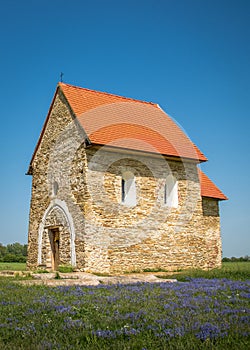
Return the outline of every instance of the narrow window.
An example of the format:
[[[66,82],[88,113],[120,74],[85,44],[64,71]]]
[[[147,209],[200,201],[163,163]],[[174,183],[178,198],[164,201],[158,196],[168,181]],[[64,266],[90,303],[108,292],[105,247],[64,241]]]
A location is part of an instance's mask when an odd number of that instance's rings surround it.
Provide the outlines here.
[[[164,188],[164,204],[167,204],[167,183],[165,183]]]
[[[178,206],[178,183],[175,178],[171,175],[169,175],[166,180],[164,188],[164,204],[170,207],[177,208]]]
[[[135,179],[133,173],[129,171],[123,173],[121,183],[121,187],[122,203],[129,206],[135,206],[136,204],[136,188]]]
[[[126,201],[125,200],[125,181],[122,177],[122,202]]]
[[[56,196],[58,192],[59,186],[57,182],[55,181],[54,180],[53,187],[52,191],[54,196]]]

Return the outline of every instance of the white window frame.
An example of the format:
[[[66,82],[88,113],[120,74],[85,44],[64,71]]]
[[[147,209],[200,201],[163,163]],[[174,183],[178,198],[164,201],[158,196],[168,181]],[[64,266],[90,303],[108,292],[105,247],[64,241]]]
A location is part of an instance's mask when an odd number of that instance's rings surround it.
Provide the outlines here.
[[[136,185],[135,178],[134,174],[130,171],[127,171],[122,174],[121,183],[121,203],[128,206],[136,206]]]
[[[178,206],[178,182],[174,176],[172,175],[168,175],[165,182],[164,189],[164,205],[165,205],[172,208],[177,208]]]

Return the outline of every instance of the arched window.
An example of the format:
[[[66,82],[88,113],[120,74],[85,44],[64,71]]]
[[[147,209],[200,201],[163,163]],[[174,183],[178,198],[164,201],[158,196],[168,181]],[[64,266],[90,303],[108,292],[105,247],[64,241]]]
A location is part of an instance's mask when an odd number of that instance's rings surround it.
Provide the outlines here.
[[[121,185],[121,200],[123,204],[130,206],[135,206],[136,204],[136,188],[135,179],[133,173],[129,171],[127,171],[122,174]]]
[[[53,196],[56,196],[58,192],[59,186],[57,182],[55,181],[54,180],[53,186],[52,193],[53,191]]]
[[[165,186],[164,187],[164,204],[170,207],[177,208],[178,206],[178,183],[174,176],[170,175],[166,178]]]

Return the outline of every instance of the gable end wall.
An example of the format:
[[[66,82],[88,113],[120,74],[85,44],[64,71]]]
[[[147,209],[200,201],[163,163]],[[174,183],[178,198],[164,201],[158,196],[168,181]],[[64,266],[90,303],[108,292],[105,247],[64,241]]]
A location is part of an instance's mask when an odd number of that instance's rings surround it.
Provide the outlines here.
[[[33,171],[31,200],[29,222],[28,249],[28,259],[27,264],[29,268],[36,268],[38,264],[39,233],[41,235],[42,253],[42,265],[46,265],[46,261],[51,260],[51,253],[45,246],[49,247],[49,232],[45,228],[41,234],[41,225],[49,220],[51,224],[53,220],[56,225],[64,224],[57,218],[53,219],[44,217],[46,210],[58,201],[63,201],[63,203],[74,219],[74,229],[76,233],[84,231],[84,220],[78,207],[72,199],[70,188],[70,172],[72,160],[76,149],[78,148],[83,136],[78,126],[68,108],[68,104],[60,90],[55,98],[43,137],[35,155],[32,166]],[[83,242],[78,238],[82,236],[77,234],[74,242],[78,260],[85,260],[81,257],[84,253]],[[69,240],[70,235],[69,228],[61,229],[61,244],[69,247]],[[60,259],[62,263],[69,264],[71,263],[70,249],[61,249],[61,254]],[[54,194],[54,183],[56,182],[58,186],[58,193]]]

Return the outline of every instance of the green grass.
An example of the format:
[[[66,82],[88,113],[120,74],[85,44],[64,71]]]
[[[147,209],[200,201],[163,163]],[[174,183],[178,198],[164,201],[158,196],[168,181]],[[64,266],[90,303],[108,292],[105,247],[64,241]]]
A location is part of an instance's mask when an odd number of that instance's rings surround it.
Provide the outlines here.
[[[158,276],[158,277],[163,278],[174,278],[180,281],[185,281],[190,278],[206,278],[210,279],[215,278],[224,278],[236,280],[245,280],[250,279],[250,262],[223,262],[221,269],[214,269],[206,271],[197,269],[193,269],[185,270],[178,272],[179,273],[174,272],[170,274]]]
[[[78,350],[82,349],[89,350],[203,350],[221,350],[227,349],[244,350],[250,348],[250,332],[249,328],[250,316],[250,262],[229,262],[223,264],[222,268],[209,271],[192,270],[180,272],[172,275],[185,282],[169,283],[139,283],[132,285],[67,286],[49,287],[42,285],[24,285],[17,279],[0,278],[0,350],[46,350],[53,349]],[[8,269],[24,268],[26,264],[5,263],[4,270],[8,264]]]
[[[70,265],[59,265],[58,270],[60,273],[69,273],[74,272],[74,267]]]
[[[26,263],[10,262],[0,262],[0,271],[8,270],[9,271],[25,271],[26,269]]]

